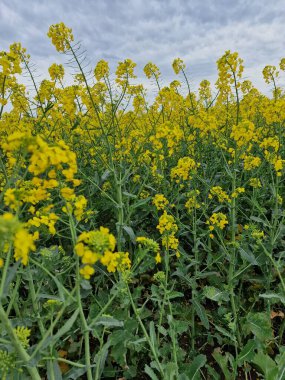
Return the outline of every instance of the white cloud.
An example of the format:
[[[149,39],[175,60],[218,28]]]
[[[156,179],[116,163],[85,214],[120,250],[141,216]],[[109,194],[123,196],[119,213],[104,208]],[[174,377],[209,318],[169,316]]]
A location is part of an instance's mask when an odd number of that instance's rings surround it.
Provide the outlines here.
[[[276,0],[269,5],[267,0],[239,0],[235,1],[223,0],[124,0],[43,0],[39,2],[35,0],[1,0],[0,13],[0,34],[4,50],[12,42],[19,41],[27,48],[42,74],[46,76],[48,65],[54,61],[61,62],[65,59],[56,53],[46,35],[49,25],[61,21],[72,27],[76,39],[82,41],[82,45],[87,48],[88,56],[93,65],[101,58],[109,60],[113,70],[118,60],[130,58],[138,63],[138,73],[141,78],[143,66],[149,61],[154,61],[161,69],[164,84],[174,79],[171,67],[172,59],[178,56],[185,60],[192,83],[197,87],[200,81],[205,78],[215,81],[216,73],[216,60],[227,50],[237,51],[245,61],[245,75],[261,89],[266,90],[261,71],[266,64],[277,64],[284,55],[284,31],[285,15],[283,11],[285,0]]]

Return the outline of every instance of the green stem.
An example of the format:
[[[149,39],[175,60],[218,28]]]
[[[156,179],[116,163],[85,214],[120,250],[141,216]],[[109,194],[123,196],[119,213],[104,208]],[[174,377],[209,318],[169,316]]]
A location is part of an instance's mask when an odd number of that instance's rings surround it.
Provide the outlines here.
[[[276,271],[281,283],[283,290],[285,296],[285,283],[278,266],[276,262],[273,258],[271,254],[270,253],[262,243],[261,240],[259,243],[263,249],[265,254],[270,260],[273,265],[273,266]]]
[[[88,380],[92,380],[91,360],[90,349],[89,329],[84,313],[81,300],[81,294],[80,289],[81,277],[79,271],[79,257],[77,257],[77,261],[76,280],[76,297],[79,310],[80,319],[83,326],[84,345],[85,353],[85,363],[87,371],[87,378]]]
[[[57,314],[56,318],[53,321],[49,327],[46,331],[40,342],[37,345],[34,351],[31,356],[31,359],[33,359],[41,349],[44,344],[46,340],[51,334],[54,328],[62,316],[64,312],[68,305],[70,305],[70,299],[68,298],[65,302],[62,307]],[[73,297],[73,295],[75,292],[75,287],[72,292],[70,297]]]
[[[77,304],[79,309],[79,313],[83,329],[84,344],[85,354],[85,362],[87,373],[87,379],[92,380],[91,359],[90,353],[90,349],[89,328],[85,317],[81,300],[80,283],[81,285],[80,264],[79,258],[76,254],[76,283],[75,287]],[[69,214],[69,221],[70,229],[73,245],[75,246],[77,240],[77,236],[76,229],[73,218],[71,214]]]
[[[132,295],[129,288],[128,284],[126,284],[129,297],[133,310],[137,320],[139,323],[150,348],[151,351],[158,366],[158,367],[163,380],[164,378],[164,372],[160,362],[158,358],[157,353],[153,344],[149,336],[141,319],[138,312],[133,300]]]
[[[5,284],[6,282],[7,274],[10,263],[10,261],[12,253],[12,245],[10,245],[7,255],[6,259],[5,260],[5,264],[3,269],[1,282],[0,289],[0,303],[1,301],[3,296]]]
[[[31,302],[33,309],[34,313],[35,313],[40,332],[42,337],[44,336],[45,332],[45,328],[40,315],[39,310],[36,293],[32,276],[31,272],[29,267],[28,273],[29,279],[29,288],[31,296]],[[49,372],[50,380],[56,380],[55,377],[54,369],[52,361],[48,361],[47,365],[48,367]],[[49,347],[50,352],[52,352],[52,346]],[[52,337],[53,330],[51,330],[51,335]]]
[[[11,341],[11,343],[22,361],[27,365],[31,358],[27,352],[23,347],[17,336],[1,303],[0,304],[0,319]],[[41,380],[41,377],[36,367],[32,367],[28,365],[27,366],[26,368],[29,373],[31,379],[34,380]]]
[[[121,251],[122,249],[123,228],[124,218],[124,209],[122,193],[122,181],[121,174],[118,181],[117,178],[115,178],[116,182],[117,192],[118,214],[117,231],[118,237],[117,235],[118,245],[118,251]]]
[[[17,275],[16,281],[10,301],[6,312],[8,317],[11,311],[12,307],[14,307],[15,311],[17,311],[19,310],[18,305],[15,304],[16,298],[18,295],[18,290],[21,283],[21,275]]]
[[[177,354],[176,337],[176,333],[174,328],[173,327],[172,322],[171,320],[170,327],[170,331],[172,343],[172,347],[173,357],[175,365],[176,378],[178,379],[179,378],[178,365]],[[168,300],[169,310],[172,320],[173,320],[173,316],[172,305],[170,300],[168,296]]]
[[[196,210],[194,210],[193,213],[193,246],[195,265],[195,272],[194,281],[192,287],[192,300],[196,299],[197,293],[197,284],[198,264],[198,257],[197,236],[196,215]],[[192,324],[191,329],[191,345],[193,352],[195,348],[195,341],[196,331],[195,326],[196,328],[195,321],[195,310],[192,302],[191,316],[191,320]]]
[[[241,340],[239,332],[237,310],[235,300],[235,293],[234,276],[236,264],[236,204],[236,198],[232,197],[231,203],[230,214],[231,236],[230,264],[228,276],[228,283],[230,294],[230,299],[233,316],[234,326],[234,334],[236,338],[234,343],[235,347],[235,353],[237,358],[238,354],[238,348],[241,344]],[[232,193],[235,193],[236,189],[236,164],[237,160],[236,155],[236,150],[235,152],[234,163],[234,167],[232,175]],[[235,360],[234,369],[234,374],[236,377],[237,371],[237,366]]]
[[[51,357],[43,357],[42,360],[48,360],[62,362],[78,368],[85,368],[85,365],[83,364],[77,363],[63,358],[50,356]]]

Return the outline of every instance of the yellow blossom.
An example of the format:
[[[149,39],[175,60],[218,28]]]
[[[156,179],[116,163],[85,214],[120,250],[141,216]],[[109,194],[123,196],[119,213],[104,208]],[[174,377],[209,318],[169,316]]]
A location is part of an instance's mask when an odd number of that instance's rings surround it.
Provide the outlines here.
[[[169,203],[169,202],[163,194],[156,194],[153,199],[153,202],[152,202],[155,206],[157,210],[164,210],[165,208]]]
[[[51,25],[47,34],[51,39],[53,44],[59,52],[64,52],[68,50],[70,50],[70,45],[71,43],[74,39],[71,29],[65,26],[66,25],[62,22],[57,24]]]
[[[33,235],[29,233],[26,229],[22,228],[16,232],[14,239],[14,256],[16,261],[21,260],[22,264],[26,266],[28,262],[29,257],[29,253],[36,250],[35,242],[38,238],[39,236],[38,232],[34,233]]]

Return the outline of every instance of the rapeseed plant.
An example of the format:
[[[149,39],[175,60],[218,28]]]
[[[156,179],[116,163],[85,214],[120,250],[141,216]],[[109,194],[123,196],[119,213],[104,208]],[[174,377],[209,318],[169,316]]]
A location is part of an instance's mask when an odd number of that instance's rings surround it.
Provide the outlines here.
[[[268,373],[262,362],[269,366],[272,379],[281,380],[284,372],[284,318],[283,314],[285,291],[284,276],[285,192],[284,179],[285,153],[285,91],[278,85],[285,69],[285,58],[280,59],[279,66],[268,65],[263,69],[264,82],[273,87],[271,96],[262,95],[250,81],[243,78],[244,64],[238,53],[228,51],[217,61],[218,77],[214,88],[208,80],[201,81],[198,92],[191,91],[185,62],[179,58],[173,61],[173,69],[178,79],[163,87],[160,69],[151,61],[144,66],[145,76],[154,84],[157,92],[153,101],[149,102],[146,88],[136,82],[136,63],[129,59],[119,62],[113,79],[108,62],[102,59],[87,74],[71,29],[60,22],[50,27],[48,36],[58,52],[66,54],[77,67],[73,83],[66,85],[65,80],[68,68],[56,63],[49,67],[49,77],[37,85],[30,69],[30,57],[20,44],[12,44],[9,50],[0,52],[0,356],[0,373],[3,378],[12,378],[15,374],[36,380],[43,378],[57,379],[66,371],[67,378],[116,378],[189,379],[199,374],[205,378],[219,378],[221,370],[225,378],[251,378],[254,369],[265,379]],[[22,68],[30,73],[35,92],[32,96],[21,82]],[[212,364],[214,359],[221,369]]]

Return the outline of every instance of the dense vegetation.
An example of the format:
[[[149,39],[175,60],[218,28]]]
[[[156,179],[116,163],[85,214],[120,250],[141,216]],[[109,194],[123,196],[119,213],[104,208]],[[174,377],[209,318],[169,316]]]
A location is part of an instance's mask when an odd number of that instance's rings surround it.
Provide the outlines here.
[[[263,71],[264,78],[272,90],[272,96],[262,95],[249,80],[243,80],[243,62],[237,53],[226,52],[217,62],[218,79],[213,90],[207,80],[202,81],[197,94],[191,91],[182,59],[174,59],[173,68],[181,82],[177,80],[162,88],[159,69],[151,62],[144,67],[145,76],[157,87],[157,97],[150,103],[145,89],[135,81],[135,63],[128,59],[118,64],[115,75],[110,74],[107,61],[99,61],[91,74],[85,70],[79,45],[73,43],[72,31],[62,23],[51,26],[48,35],[58,51],[68,56],[74,80],[72,84],[66,85],[64,66],[54,63],[49,69],[50,77],[37,85],[31,66],[30,58],[20,44],[13,44],[8,52],[0,52],[0,209],[0,379],[122,379],[182,380],[193,379],[285,379],[284,305],[285,301],[284,151],[285,93],[277,84],[285,68],[285,58],[280,61],[280,69],[267,65]],[[21,81],[21,75],[29,74],[34,93],[29,93]]]

